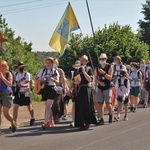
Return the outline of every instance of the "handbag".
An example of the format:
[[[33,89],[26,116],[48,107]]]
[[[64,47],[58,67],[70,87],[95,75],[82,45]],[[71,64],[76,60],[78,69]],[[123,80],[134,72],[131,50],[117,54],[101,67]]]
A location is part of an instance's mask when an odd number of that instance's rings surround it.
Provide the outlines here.
[[[64,94],[64,89],[60,86],[54,86],[54,90],[55,90],[57,94],[62,95],[60,94]]]

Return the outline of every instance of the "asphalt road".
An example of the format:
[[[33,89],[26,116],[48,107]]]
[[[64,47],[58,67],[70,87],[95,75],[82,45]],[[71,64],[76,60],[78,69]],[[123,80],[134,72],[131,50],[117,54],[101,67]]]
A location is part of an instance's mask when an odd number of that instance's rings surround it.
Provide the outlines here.
[[[76,128],[72,127],[69,127],[69,124],[71,120],[69,117],[67,121],[61,121],[61,123],[57,125],[46,130],[42,130],[41,125],[43,120],[37,120],[35,125],[30,127],[29,125],[19,127],[16,133],[12,133],[7,129],[3,130],[0,139],[0,150],[150,150],[150,108],[139,108],[136,113],[129,113],[129,121],[123,121],[123,114],[121,114],[121,120],[118,122],[114,122],[110,125],[107,121],[108,119],[108,115],[105,115],[105,125],[101,126],[91,126],[89,130],[84,131],[80,131]]]

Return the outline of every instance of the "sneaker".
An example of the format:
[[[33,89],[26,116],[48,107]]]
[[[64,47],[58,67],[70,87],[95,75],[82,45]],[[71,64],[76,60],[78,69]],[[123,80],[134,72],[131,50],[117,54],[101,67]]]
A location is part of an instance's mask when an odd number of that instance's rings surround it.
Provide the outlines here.
[[[10,124],[9,129],[12,129],[12,125],[11,126]],[[17,129],[19,127],[17,124]]]
[[[36,119],[32,118],[30,120],[30,126],[34,125],[35,124],[35,120]]]
[[[50,127],[56,126],[55,125],[54,121],[50,121],[49,126]]]
[[[11,129],[13,133],[16,132],[17,126],[16,122],[14,121],[11,127]]]
[[[104,119],[100,119],[99,123],[100,125],[104,125]]]
[[[147,108],[147,104],[144,104],[143,108]]]
[[[125,115],[124,118],[125,122],[126,121],[128,120],[128,116]]]
[[[117,121],[121,120],[120,119],[120,117],[118,116],[115,117],[114,115],[114,119]]]
[[[109,115],[109,123],[112,123],[113,121],[113,115]]]
[[[74,123],[73,121],[70,125],[70,127],[74,127]]]
[[[45,128],[49,126],[49,123],[48,122],[44,122],[42,125],[42,127],[45,131],[47,129]]]
[[[133,112],[136,112],[138,110],[135,108],[133,108]]]
[[[67,120],[67,116],[65,114],[63,117],[62,115],[62,120]]]

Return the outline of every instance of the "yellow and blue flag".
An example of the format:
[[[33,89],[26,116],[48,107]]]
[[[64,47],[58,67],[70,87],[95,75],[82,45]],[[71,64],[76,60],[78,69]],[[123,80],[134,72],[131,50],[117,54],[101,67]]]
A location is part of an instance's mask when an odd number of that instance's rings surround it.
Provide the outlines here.
[[[68,3],[68,5],[63,15],[54,32],[49,43],[50,46],[61,54],[64,52],[65,48],[71,37],[71,32],[76,30],[80,28],[77,20],[72,7],[70,3]]]

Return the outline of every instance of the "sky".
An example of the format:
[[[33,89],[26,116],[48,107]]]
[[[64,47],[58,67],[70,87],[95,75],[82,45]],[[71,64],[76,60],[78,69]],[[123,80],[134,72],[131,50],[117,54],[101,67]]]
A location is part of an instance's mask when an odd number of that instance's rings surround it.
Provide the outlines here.
[[[32,47],[33,51],[52,51],[53,49],[49,46],[49,42],[55,29],[61,18],[69,2],[70,2],[72,6],[80,26],[81,30],[76,30],[75,33],[79,34],[82,30],[83,36],[87,35],[92,36],[92,32],[88,13],[87,9],[86,0],[29,0],[0,0],[0,14],[2,14],[8,24],[8,27],[15,31],[15,37],[20,36],[24,41],[28,42],[32,42],[33,46]],[[138,28],[138,23],[139,19],[143,19],[144,15],[141,13],[142,9],[142,4],[146,4],[146,0],[88,0],[88,3],[91,15],[94,31],[98,29],[98,26],[100,29],[104,28],[104,25],[108,26],[111,24],[118,22],[118,24],[122,26],[126,25],[130,25],[130,26],[135,34]]]

